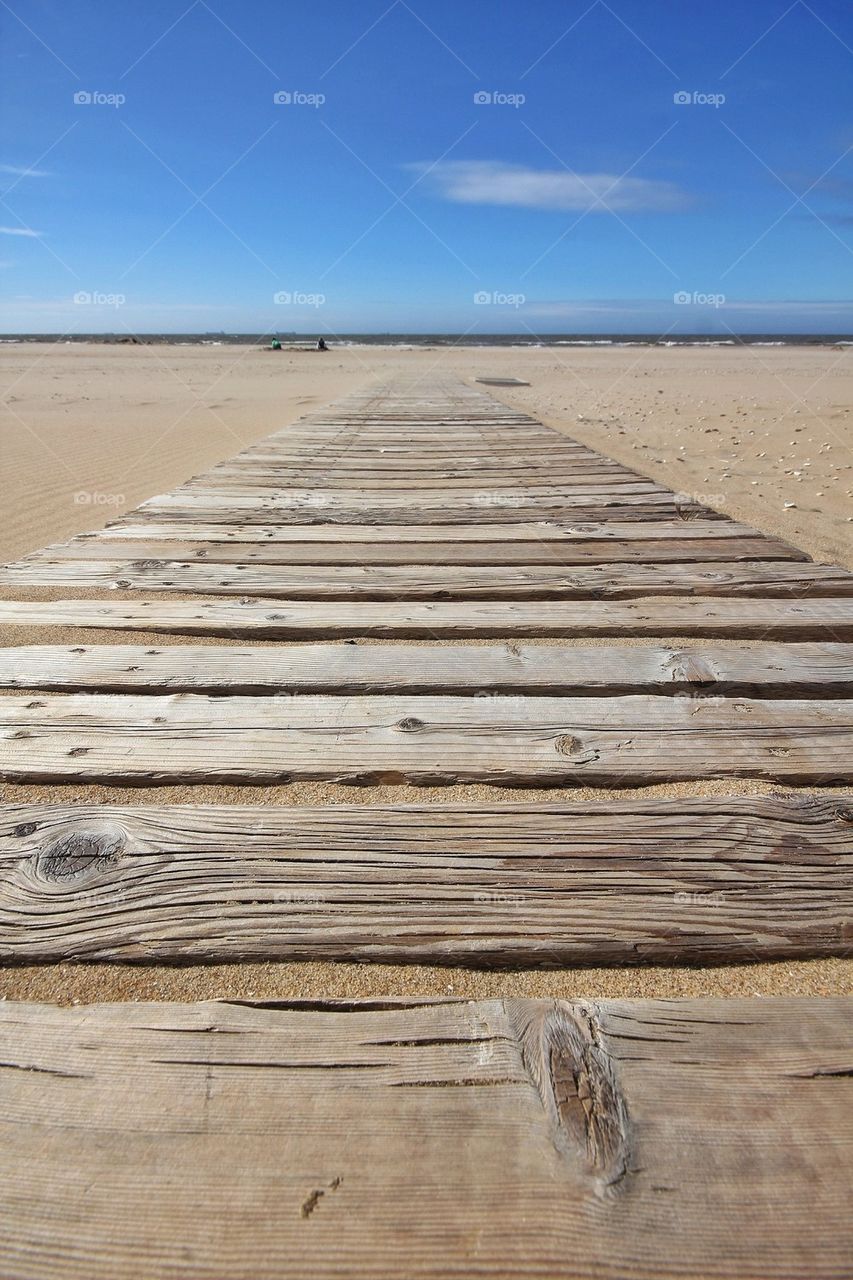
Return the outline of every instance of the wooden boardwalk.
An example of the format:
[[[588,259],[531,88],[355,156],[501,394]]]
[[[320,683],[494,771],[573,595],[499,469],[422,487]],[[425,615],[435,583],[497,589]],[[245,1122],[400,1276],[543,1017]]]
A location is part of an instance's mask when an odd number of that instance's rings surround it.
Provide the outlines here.
[[[756,779],[803,787],[837,788],[853,781],[853,578],[641,476],[459,382],[398,382],[318,412],[97,531],[35,553],[2,571],[1,623],[74,635],[69,643],[11,645],[0,653],[0,772],[9,782],[85,784],[484,783],[527,788],[603,786],[628,792],[628,799],[593,808],[493,805],[302,810],[9,806],[0,818],[0,951],[7,960],[90,956],[170,959],[309,956],[511,963],[659,959],[677,961],[842,953],[848,945],[853,801],[844,796],[632,802],[629,789],[653,783]]]
[[[402,383],[349,397],[98,530],[33,554],[1,571],[0,774],[11,789],[0,809],[0,963],[345,960],[516,965],[700,963],[849,954],[853,855],[853,635],[853,577],[648,480],[461,383]],[[58,1007],[0,1002],[0,1272],[17,1280],[252,1280],[565,1277],[838,1280],[851,1274],[851,1000],[621,1001],[314,1000]],[[300,780],[355,783],[490,783],[519,788],[516,803],[291,806],[145,803],[150,784],[277,784]],[[732,795],[647,797],[639,785],[728,779]],[[800,788],[758,796],[733,794],[744,778]],[[49,783],[82,788],[76,803],[50,795]],[[137,785],[137,804],[108,788]],[[619,793],[591,801],[590,785]]]

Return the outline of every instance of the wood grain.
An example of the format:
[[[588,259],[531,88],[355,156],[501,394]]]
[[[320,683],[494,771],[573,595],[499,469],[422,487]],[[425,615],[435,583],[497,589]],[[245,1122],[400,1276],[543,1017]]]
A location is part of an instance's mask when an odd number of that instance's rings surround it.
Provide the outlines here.
[[[280,808],[276,807],[29,805],[0,807],[0,962],[41,963],[76,959],[167,963],[252,960],[340,960],[497,965],[708,963],[843,954],[850,948],[853,898],[853,795],[824,800],[805,797],[543,805]]]
[[[701,696],[804,697],[853,697],[853,644],[762,644],[745,647],[694,646],[682,648],[647,646],[478,645],[458,646],[425,643],[416,647],[314,642],[277,648],[185,646],[155,648],[139,645],[24,646],[0,648],[0,688],[68,690],[259,693],[293,692],[430,693],[546,693],[560,696],[652,692]]]
[[[0,778],[49,782],[99,781],[120,782],[214,781],[285,782],[296,779],[372,783],[410,782],[433,785],[460,782],[537,786],[633,786],[677,779],[751,777],[805,784],[853,783],[853,714],[849,703],[832,700],[761,700],[647,696],[558,698],[493,694],[486,697],[367,695],[344,696],[288,694],[278,697],[47,693],[0,697]]]
[[[70,1008],[2,1003],[4,1105],[0,1119],[0,1241],[6,1273],[18,1280],[199,1280],[342,1280],[555,1277],[571,1280],[624,1280],[628,1278],[836,1280],[848,1275],[853,1242],[849,1203],[853,1108],[851,1104],[851,1000],[535,1001],[211,1002],[193,1005],[129,1004]]]
[[[825,567],[778,562],[740,563],[734,548],[728,561],[701,563],[703,556],[690,554],[693,563],[602,564],[564,568],[549,566],[372,565],[359,563],[358,553],[350,557],[356,564],[322,569],[315,565],[219,564],[193,560],[131,562],[32,559],[0,571],[0,585],[22,590],[33,587],[170,591],[218,596],[255,594],[291,600],[460,600],[629,599],[652,595],[752,597],[853,597],[853,574]]]
[[[301,527],[274,524],[253,526],[171,521],[166,524],[136,523],[132,512],[96,532],[83,533],[61,545],[71,554],[71,550],[97,558],[107,553],[110,557],[146,558],[152,554],[147,544],[156,547],[160,541],[209,542],[212,548],[225,549],[229,543],[256,544],[272,551],[279,544],[291,545],[295,543],[329,544],[381,543],[387,545],[440,542],[513,545],[534,543],[531,554],[541,542],[547,545],[607,540],[630,542],[670,539],[692,539],[756,536],[756,530],[720,516],[710,519],[655,521],[644,524],[635,521],[581,522],[562,520],[515,523],[510,530],[504,524],[452,525],[362,525],[308,524]]]
[[[497,523],[511,524],[539,519],[573,519],[593,522],[608,519],[649,521],[658,518],[669,521],[686,514],[708,519],[707,509],[692,500],[683,500],[670,493],[648,486],[635,492],[625,491],[618,494],[592,491],[533,496],[520,489],[512,503],[484,491],[462,502],[458,495],[421,496],[411,500],[359,493],[328,495],[313,487],[273,496],[250,495],[218,496],[212,501],[177,490],[142,504],[132,513],[137,524],[149,518],[155,523],[200,519],[207,523],[243,524],[367,523],[396,525],[410,516],[420,524]]]
[[[615,569],[623,562],[660,563],[719,561],[807,561],[806,555],[763,536],[736,537],[729,535],[718,539],[704,538],[637,539],[561,540],[556,539],[487,541],[371,541],[305,541],[238,543],[149,540],[141,545],[135,541],[78,540],[37,551],[10,567],[14,570],[47,570],[51,565],[72,568],[77,561],[130,561],[137,565],[206,561],[211,563],[252,562],[264,564],[339,564],[456,565],[543,565],[550,566],[612,563]],[[807,565],[840,585],[848,584],[853,575],[832,567]]]
[[[209,601],[103,600],[0,601],[0,625],[111,630],[137,630],[177,634],[224,635],[231,638],[308,639],[363,637],[406,638],[604,637],[633,636],[853,641],[853,599],[702,598],[674,598],[625,600],[458,602],[283,602],[276,599],[214,600]]]

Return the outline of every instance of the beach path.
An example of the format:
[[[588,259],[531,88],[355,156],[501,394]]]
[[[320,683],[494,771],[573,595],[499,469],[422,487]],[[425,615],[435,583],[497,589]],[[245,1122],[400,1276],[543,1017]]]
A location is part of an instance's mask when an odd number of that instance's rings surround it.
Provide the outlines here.
[[[0,622],[67,641],[7,646],[0,654],[0,773],[29,797],[0,811],[0,953],[8,961],[106,960],[360,959],[481,964],[706,962],[847,954],[853,861],[853,659],[853,576],[655,483],[458,380],[407,376],[349,395],[100,529],[35,553],[1,571]],[[404,804],[313,807],[145,804],[145,787],[277,787],[304,782],[408,789]],[[435,803],[446,787],[515,788],[524,803]],[[48,785],[107,788],[97,805],[41,803]],[[694,784],[700,794],[651,797],[647,788]],[[137,787],[138,806],[112,802],[109,789]],[[707,782],[731,783],[731,793],[701,794]]]

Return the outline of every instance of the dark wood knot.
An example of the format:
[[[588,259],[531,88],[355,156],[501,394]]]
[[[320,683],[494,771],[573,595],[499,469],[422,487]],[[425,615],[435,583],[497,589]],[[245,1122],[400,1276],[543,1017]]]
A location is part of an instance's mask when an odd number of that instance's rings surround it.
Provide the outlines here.
[[[399,730],[405,732],[418,732],[426,727],[423,721],[415,717],[407,717],[397,722],[395,727]]]
[[[82,832],[63,836],[35,856],[35,869],[38,877],[48,882],[66,882],[94,873],[102,872],[116,866],[120,859],[124,848],[124,838],[119,832]]]

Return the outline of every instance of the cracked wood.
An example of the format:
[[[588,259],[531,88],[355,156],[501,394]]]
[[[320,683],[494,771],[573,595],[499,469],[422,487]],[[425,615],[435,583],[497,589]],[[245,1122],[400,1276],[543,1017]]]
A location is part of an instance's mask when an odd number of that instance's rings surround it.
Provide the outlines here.
[[[143,1003],[69,1008],[8,1002],[1,1005],[3,1111],[0,1120],[0,1243],[7,1272],[18,1280],[125,1280],[182,1273],[220,1280],[419,1276],[429,1280],[475,1273],[490,1280],[551,1276],[564,1280],[616,1280],[653,1276],[835,1280],[847,1273],[853,1244],[848,1192],[853,1126],[850,999],[616,1001],[229,1001],[182,1005]]]
[[[300,959],[473,964],[717,963],[807,955],[845,954],[853,938],[853,796],[822,800],[806,797],[483,806],[331,806],[318,808],[189,806],[11,805],[0,807],[0,960],[9,964],[85,960],[176,962]]]

